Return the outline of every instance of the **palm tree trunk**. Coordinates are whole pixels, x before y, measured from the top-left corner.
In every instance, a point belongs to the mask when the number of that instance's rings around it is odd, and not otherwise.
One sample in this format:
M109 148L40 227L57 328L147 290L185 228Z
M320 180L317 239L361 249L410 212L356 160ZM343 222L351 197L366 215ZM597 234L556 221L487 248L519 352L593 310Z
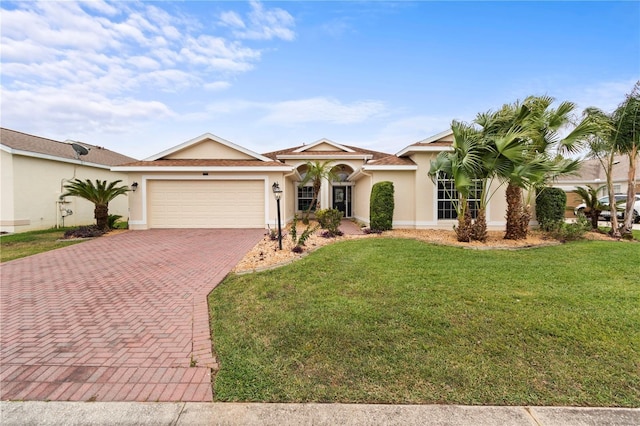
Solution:
M109 230L108 223L108 204L95 204L94 214L96 221L97 227L102 230L107 231Z
M623 237L632 235L634 217L633 212L634 212L635 188L636 160L638 153L638 146L633 146L631 151L628 154L629 162L628 179L627 198L624 222L623 226L621 230L621 234Z
M592 209L589 214L591 214L590 215L592 230L598 230L598 222L601 211L596 209Z
M523 209L522 196L522 189L510 183L509 183L506 189L506 200L507 204L506 223L506 230L504 239L510 239L514 240L523 239L521 235L522 231L521 232L522 225L521 225Z
M472 239L478 241L485 242L487 238L487 232L486 213L485 208L478 209L478 213L472 228L472 236L471 234Z
M468 204L468 200L461 198L459 203L466 203L463 206L463 213L458 215L458 225L455 229L456 235L459 242L471 242L472 226L472 219L470 210Z

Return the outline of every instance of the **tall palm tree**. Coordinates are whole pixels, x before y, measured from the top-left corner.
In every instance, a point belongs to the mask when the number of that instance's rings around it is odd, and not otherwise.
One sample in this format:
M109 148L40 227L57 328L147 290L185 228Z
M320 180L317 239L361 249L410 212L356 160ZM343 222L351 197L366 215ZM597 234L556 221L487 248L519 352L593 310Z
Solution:
M458 225L455 229L458 241L468 242L472 239L486 240L486 207L487 203L486 196L487 192L486 183L489 175L483 167L483 149L478 131L469 124L453 121L451 127L454 138L452 145L453 151L447 152L441 152L431 164L429 172L429 176L434 183L442 176L452 179L456 190L456 194L449 194L457 214ZM475 225L472 221L469 199L473 193L474 197L480 192L480 200Z
M75 196L83 198L95 204L94 215L98 228L106 231L109 229L108 222L108 203L116 197L123 194L125 195L130 189L126 186L115 186L122 182L120 179L107 184L106 180L103 181L96 179L95 184L90 180L83 181L79 179L75 179L63 187L67 190L61 197L71 196Z
M590 120L597 126L597 130L586 138L586 144L589 150L589 157L596 159L601 165L605 173L607 192L610 200L615 200L615 191L612 176L615 157L618 151L615 142L615 126L613 114L608 114L598 108L590 107L583 112L583 116ZM611 214L610 218L611 222L611 228L609 233L612 237L617 238L621 236L618 223L616 203L611 203L610 208Z
M567 160L560 156L560 152L571 152L577 149L581 141L593 128L589 121L583 120L567 135L561 139L559 132L568 124L575 105L569 102L564 102L554 109L550 108L555 99L547 96L536 97L530 96L523 101L505 105L499 111L479 114L474 121L482 127L482 135L494 157L489 159L499 177L507 182L506 196L507 210L505 239L526 239L531 213L531 202L536 188L559 176L574 173L580 164L577 160ZM523 194L526 189L528 194L526 201Z
M629 162L628 179L627 200L624 218L624 223L621 229L622 236L631 235L634 217L633 212L634 205L633 200L635 199L637 182L635 181L636 169L636 164L640 154L640 80L635 85L631 93L626 98L624 102L614 111L613 116L615 127L615 144L620 152L627 155Z
M331 159L323 162L317 161L309 161L305 163L306 167L306 172L299 186L301 187L310 182L312 183L313 193L313 197L305 214L304 220L308 223L310 212L320 209L319 199L319 195L323 179L329 181L338 180L330 165Z

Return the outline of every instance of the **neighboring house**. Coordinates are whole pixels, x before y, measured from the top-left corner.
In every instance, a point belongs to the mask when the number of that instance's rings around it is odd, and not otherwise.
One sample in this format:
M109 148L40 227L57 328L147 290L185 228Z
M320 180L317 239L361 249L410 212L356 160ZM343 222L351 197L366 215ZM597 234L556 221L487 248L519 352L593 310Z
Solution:
M64 192L63 185L74 178L112 181L121 179L125 185L128 177L125 173L111 172L110 167L136 160L98 146L81 143L89 152L85 155L78 155L69 142L61 142L35 136L0 127L1 201L0 223L2 232L21 232L63 226L75 226L95 223L94 214L94 205L86 200L75 197L67 197L61 200L60 195ZM109 212L128 218L128 202L126 196L119 196L109 204Z
M573 192L578 186L598 188L603 187L598 194L604 196L609 194L606 188L607 181L604 169L601 164L596 158L582 161L578 174L570 176L563 177L554 182L552 186L563 189L567 194L567 217L574 217L573 211L575 207L583 202L581 198ZM627 155L618 155L614 157L614 163L612 173L613 184L615 193L627 193L628 185L629 161ZM636 163L636 173L635 180L636 192L640 194L640 157Z
M259 154L208 133L146 159L111 168L114 172L129 173L128 185L137 185L138 191L130 194L130 229L169 228L264 228L277 222L276 202L272 192L272 185L277 182L283 191L281 200L282 218L285 223L291 221L295 214L305 211L314 196L311 184L300 188L308 161L330 161L338 180L330 183L324 181L319 195L320 208L338 208L348 218L353 218L365 224L369 224L369 200L373 184L382 181L393 181L395 190L395 206L393 226L399 228L436 228L451 229L456 222L454 209L448 193L452 188L451 181L439 181L437 187L428 177L430 162L439 152L451 149L452 131L447 131L408 146L395 155L340 144L327 139L322 139L309 144L264 154ZM495 228L504 226L505 211L504 188L500 188L489 204L487 215L488 225Z

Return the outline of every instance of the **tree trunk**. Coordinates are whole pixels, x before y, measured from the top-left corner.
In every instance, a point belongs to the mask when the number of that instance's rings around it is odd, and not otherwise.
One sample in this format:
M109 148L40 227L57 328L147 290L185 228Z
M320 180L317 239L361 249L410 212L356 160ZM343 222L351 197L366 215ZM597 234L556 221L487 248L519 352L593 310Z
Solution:
M96 220L96 224L98 228L105 231L109 231L108 222L108 204L96 204L94 211L94 216Z
M591 225L593 230L598 230L598 221L601 211L596 209L592 209L589 213L591 221Z
M456 234L458 242L470 242L471 238L472 230L472 219L470 210L467 204L464 209L464 213L458 216L458 225L455 229ZM468 203L467 200L461 200L460 203Z
M633 146L631 151L628 154L629 162L628 179L628 183L625 214L623 227L622 225L620 232L623 237L632 237L633 223L635 219L634 215L635 185L636 162L636 158L638 155L638 146Z
M473 222L471 238L478 241L485 242L487 238L487 233L486 212L484 208L478 209L478 213L474 223Z
M614 238L620 238L621 236L619 226L618 224L617 211L615 200L615 193L613 183L611 176L614 158L611 154L608 165L607 188L609 197L610 219L611 228L609 232L609 235ZM594 229L598 230L597 221L598 223L597 217L595 221L596 224Z
M522 218L523 213L522 194L522 189L510 183L509 183L506 189L506 200L507 204L506 223L506 230L504 239L509 239L516 240L526 238L526 232L524 237L521 236L522 232Z

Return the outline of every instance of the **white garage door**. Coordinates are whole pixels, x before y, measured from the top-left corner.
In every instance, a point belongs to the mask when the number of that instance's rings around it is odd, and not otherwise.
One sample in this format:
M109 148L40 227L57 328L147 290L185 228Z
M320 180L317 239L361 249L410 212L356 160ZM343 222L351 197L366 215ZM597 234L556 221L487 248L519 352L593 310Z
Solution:
M176 180L171 181L152 180L148 181L148 216L150 228L264 228L265 206L263 180L200 180L196 181Z

